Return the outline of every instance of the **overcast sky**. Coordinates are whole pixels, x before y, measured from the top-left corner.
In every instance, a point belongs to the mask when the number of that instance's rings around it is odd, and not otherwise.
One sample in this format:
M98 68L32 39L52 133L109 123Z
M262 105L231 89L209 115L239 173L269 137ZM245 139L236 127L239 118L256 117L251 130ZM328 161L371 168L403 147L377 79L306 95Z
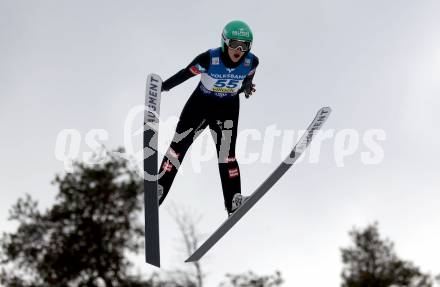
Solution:
M257 92L249 101L242 97L239 130L255 129L262 133L272 124L282 131L304 129L321 106L332 106L333 113L324 128L340 135L347 129L354 129L360 135L359 147L339 165L336 136L323 141L318 164L305 160L292 168L202 261L209 273L208 286L215 286L226 272L235 273L251 270L263 275L280 269L286 279L286 286L336 286L340 284L341 259L339 248L349 244L348 231L354 226L363 227L377 220L380 224L380 232L394 241L399 255L413 261L425 271L440 273L440 182L438 162L440 155L440 126L435 115L440 107L440 1L380 0L364 1L341 0L329 1L229 1L28 1L0 0L0 231L12 231L16 226L6 221L9 207L26 193L30 193L44 209L53 203L56 190L50 183L56 173L64 173L64 164L55 157L56 138L61 130L77 129L82 137L81 152L90 151L83 139L90 129L105 129L109 136L105 146L112 148L124 145L124 126L130 110L143 103L146 74L156 72L165 79L184 67L198 54L219 45L222 28L229 20L243 19L252 27L254 34L253 52L260 58L260 64L255 77ZM176 254L178 231L166 211L172 202L191 207L204 217L199 230L208 235L226 219L216 159L203 162L201 172L194 171L189 157L185 162L161 211L162 265L167 268L178 266L186 257ZM273 158L268 162L259 161L241 165L242 192L249 195L281 161L280 137L275 140ZM177 117L199 79L195 77L162 96L162 119ZM369 150L361 139L369 129L383 129L387 140L377 141L385 156L378 164L366 165L361 161L361 153ZM144 264L142 254L137 260L140 270L148 274L155 269ZM263 142L253 141L247 148L249 152L259 152ZM170 140L174 128L171 123L161 135L164 140ZM141 137L132 135L135 149L140 150ZM141 128L140 116L132 129Z

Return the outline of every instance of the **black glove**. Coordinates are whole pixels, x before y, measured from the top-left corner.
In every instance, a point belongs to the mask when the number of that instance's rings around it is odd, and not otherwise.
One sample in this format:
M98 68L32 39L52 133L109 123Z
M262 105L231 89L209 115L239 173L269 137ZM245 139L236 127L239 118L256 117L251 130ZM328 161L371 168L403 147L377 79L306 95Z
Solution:
M245 81L242 88L245 94L245 97L248 98L256 91L255 86L256 85L251 82L253 81Z

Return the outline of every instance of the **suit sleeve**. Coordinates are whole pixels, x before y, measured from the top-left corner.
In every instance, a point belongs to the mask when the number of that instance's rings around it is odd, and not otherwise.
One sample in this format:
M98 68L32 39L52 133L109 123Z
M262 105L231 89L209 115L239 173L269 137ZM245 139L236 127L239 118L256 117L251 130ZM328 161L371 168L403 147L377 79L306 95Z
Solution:
M189 65L178 72L163 82L162 87L162 91L167 91L182 83L190 78L203 72L203 70L208 70L210 62L210 52L209 50L197 56Z

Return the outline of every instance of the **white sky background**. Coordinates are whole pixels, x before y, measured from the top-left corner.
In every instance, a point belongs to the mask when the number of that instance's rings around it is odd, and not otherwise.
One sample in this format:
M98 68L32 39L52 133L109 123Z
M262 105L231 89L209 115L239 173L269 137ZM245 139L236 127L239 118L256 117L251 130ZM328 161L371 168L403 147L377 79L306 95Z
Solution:
M208 284L215 287L226 272L236 273L251 270L262 275L281 269L287 286L337 286L340 282L341 261L339 249L349 243L348 232L353 225L363 227L377 219L381 233L394 241L399 255L413 261L425 271L439 273L440 259L440 203L438 167L440 132L435 112L440 108L440 1L287 1L275 4L261 1L27 1L0 0L0 217L1 231L13 231L14 225L6 221L9 207L28 192L45 208L53 202L56 190L50 183L56 173L63 172L63 164L56 159L54 153L57 134L65 128L78 129L83 137L92 128L106 129L110 135L106 145L112 149L124 143L124 123L130 108L142 104L146 74L155 72L167 78L189 63L197 54L219 45L222 26L231 19L243 19L251 25L255 38L253 51L261 60L256 76L257 92L249 101L242 98L239 130L253 128L261 131L275 123L280 130L305 128L319 107L329 104L334 110L324 129L354 129L362 133L371 128L385 129L387 138L382 144L386 156L380 165L363 165L360 158L364 145L352 156L346 158L344 167L336 167L333 138L324 142L319 164L303 162L292 168L237 226L203 260L209 273ZM219 175L215 158L202 164L202 173L193 173L189 157L184 163L164 207L168 207L172 201L189 206L204 216L199 230L209 235L225 218ZM186 257L176 254L177 229L165 210L161 209L162 265L169 268L178 266ZM241 165L243 194L250 194L281 161L278 149L270 162ZM178 116L198 80L194 78L162 95L162 117ZM141 255L138 259L140 270L150 273L153 268L143 264ZM262 144L254 142L248 151L257 152ZM134 137L138 149L141 145L141 137ZM91 150L82 142L82 152Z

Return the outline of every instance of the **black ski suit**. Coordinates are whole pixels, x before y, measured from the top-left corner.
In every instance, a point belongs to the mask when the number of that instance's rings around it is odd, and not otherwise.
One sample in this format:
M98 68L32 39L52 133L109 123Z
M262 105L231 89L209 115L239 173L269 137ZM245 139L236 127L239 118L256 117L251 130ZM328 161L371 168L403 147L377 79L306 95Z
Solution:
M196 138L206 127L210 128L216 147L225 206L228 212L231 212L232 199L235 193L241 193L240 170L235 157L235 149L239 112L239 93L252 88L252 82L256 68L259 62L257 57L254 55L251 63L250 72L243 81L242 86L234 96L220 97L207 95L205 86L200 82L186 103L180 116L173 140L160 166L158 183L163 187L163 195L158 204L163 202L170 189L179 167L187 151ZM163 82L162 90L167 91L199 73L203 70L207 71L213 60L209 50L198 56L185 68ZM219 59L224 66L231 69L235 68L242 64L246 54L236 63L231 61L227 53L221 52Z

